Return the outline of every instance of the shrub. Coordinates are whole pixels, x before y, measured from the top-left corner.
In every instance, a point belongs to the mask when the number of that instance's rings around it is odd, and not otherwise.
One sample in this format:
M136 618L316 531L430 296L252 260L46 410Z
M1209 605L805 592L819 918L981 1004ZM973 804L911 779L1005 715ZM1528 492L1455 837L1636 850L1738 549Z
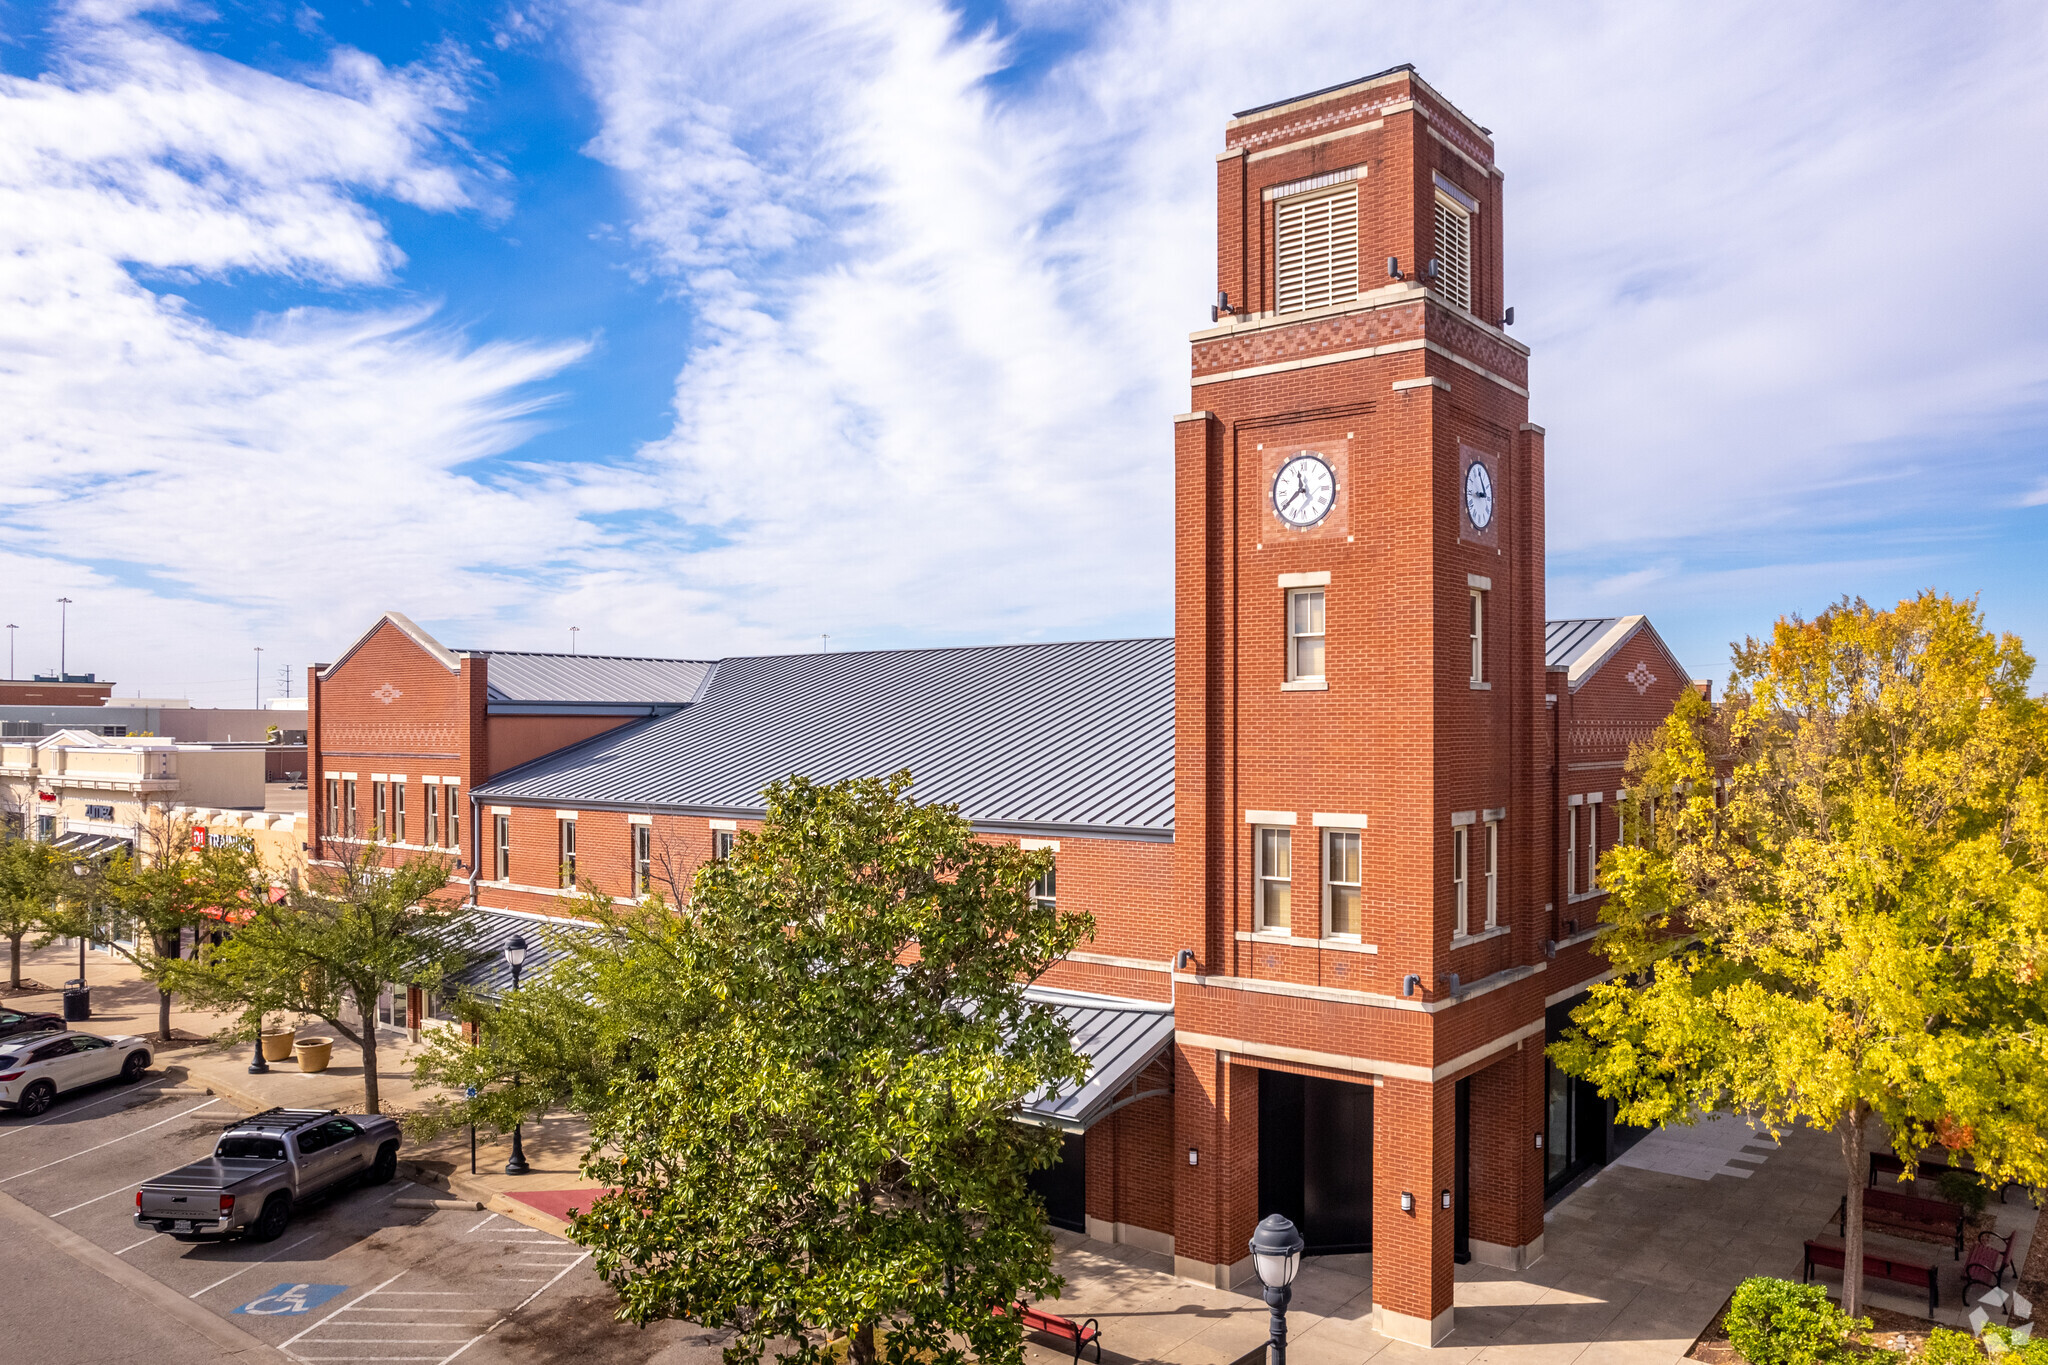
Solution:
M1932 1331L1918 1360L1918 1365L1974 1365L1985 1360L1985 1354L1969 1334L1951 1329L1937 1328Z
M1989 1192L1974 1172L1951 1168L1936 1175L1934 1183L1940 1198L1965 1207L1971 1214L1981 1214L1987 1206Z
M1988 1324L1983 1333L1987 1350L1994 1338L2005 1345L2006 1353L1996 1357L2005 1365L2048 1365L2048 1338L2034 1338L2015 1344L2012 1337L2012 1330L2001 1324Z
M1850 1332L1871 1327L1868 1319L1851 1319L1828 1299L1825 1287L1759 1276L1747 1279L1736 1289L1724 1322L1731 1344L1753 1365L1828 1365L1853 1358L1845 1346Z

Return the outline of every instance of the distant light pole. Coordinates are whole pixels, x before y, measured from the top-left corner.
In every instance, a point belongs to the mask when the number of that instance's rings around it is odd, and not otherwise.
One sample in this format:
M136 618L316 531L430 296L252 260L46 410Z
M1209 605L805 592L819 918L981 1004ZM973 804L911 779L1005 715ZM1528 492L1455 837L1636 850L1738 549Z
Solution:
M512 971L512 990L515 994L519 988L521 969L526 958L528 946L522 936L515 935L504 948L504 959ZM524 1175L530 1170L523 1154L521 1124L515 1123L511 1156L504 1169L506 1175ZM515 1089L520 1082L516 1072L513 1081Z
M1269 1331L1270 1365L1285 1365L1286 1347L1285 1315L1291 1296L1291 1284L1298 1271L1305 1243L1293 1222L1280 1214L1271 1214L1259 1223L1249 1243L1255 1270L1264 1288L1264 1298L1270 1312Z
M572 656L577 655L577 637L580 627L572 625L569 629L571 634Z
M255 692L255 708L261 711L262 673L262 659L263 647L257 645L254 649L256 657Z
M63 682L68 672L68 606L73 601L67 597L61 597L57 600L60 605L60 658L59 681Z
M16 677L15 664L15 633L19 627L13 623L9 623L5 626L9 634L9 679L13 681Z

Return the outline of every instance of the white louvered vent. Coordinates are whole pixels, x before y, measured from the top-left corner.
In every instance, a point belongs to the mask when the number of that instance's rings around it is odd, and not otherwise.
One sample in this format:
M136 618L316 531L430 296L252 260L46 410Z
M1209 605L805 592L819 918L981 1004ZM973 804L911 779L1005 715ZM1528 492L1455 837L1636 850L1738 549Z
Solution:
M1285 202L1277 208L1277 310L1283 313L1353 301L1358 292L1357 191L1354 184L1340 189Z
M1435 229L1438 272L1436 283L1437 288L1459 306L1469 311L1471 307L1471 218L1440 195L1435 202Z

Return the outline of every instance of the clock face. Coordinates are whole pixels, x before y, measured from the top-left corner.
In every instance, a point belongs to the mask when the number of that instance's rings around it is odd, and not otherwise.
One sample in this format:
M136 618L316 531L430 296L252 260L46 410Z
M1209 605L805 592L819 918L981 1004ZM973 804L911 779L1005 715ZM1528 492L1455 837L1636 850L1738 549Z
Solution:
M1495 502L1492 480L1485 466L1476 460L1470 465L1465 481L1465 507L1469 520L1475 529L1482 530L1487 528L1494 516Z
M1275 511L1282 521L1293 527L1305 528L1320 522L1332 508L1337 487L1335 476L1329 465L1315 452L1302 452L1290 458L1282 465L1275 478L1271 495Z

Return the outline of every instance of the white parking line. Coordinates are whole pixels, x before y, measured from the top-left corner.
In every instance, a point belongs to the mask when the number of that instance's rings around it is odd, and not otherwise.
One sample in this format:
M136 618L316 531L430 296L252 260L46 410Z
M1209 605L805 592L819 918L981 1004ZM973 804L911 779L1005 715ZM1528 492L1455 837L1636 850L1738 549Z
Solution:
M585 1251L572 1262L566 1266L544 1285L515 1307L511 1312L516 1313L522 1310L589 1256L589 1252Z
M0 1185L2 1185L116 1144L220 1103L221 1099L215 1098L159 1121L121 1136L4 1178L0 1178Z
M237 1278L249 1270L273 1260L287 1252L319 1236L319 1231L299 1239L276 1252L244 1265L241 1269L187 1296L194 1299Z
M143 1092L140 1087L112 1092L98 1100L76 1106L67 1106L60 1110L29 1122L10 1126L0 1132L0 1140L14 1133L62 1118L77 1116L101 1105L118 1099L127 1098Z
M315 1330L347 1309L366 1300L402 1277L407 1272L401 1271L365 1293L352 1302L336 1309L318 1322L308 1327L281 1344L280 1349L290 1354L289 1348L302 1337Z
M157 1236L162 1234L151 1233L151 1235L117 1251L115 1255L124 1255L129 1251L133 1250L153 1240Z
M481 1229L486 1225L501 1216L495 1212L490 1212L481 1220L476 1225L470 1229L467 1235L472 1234Z

